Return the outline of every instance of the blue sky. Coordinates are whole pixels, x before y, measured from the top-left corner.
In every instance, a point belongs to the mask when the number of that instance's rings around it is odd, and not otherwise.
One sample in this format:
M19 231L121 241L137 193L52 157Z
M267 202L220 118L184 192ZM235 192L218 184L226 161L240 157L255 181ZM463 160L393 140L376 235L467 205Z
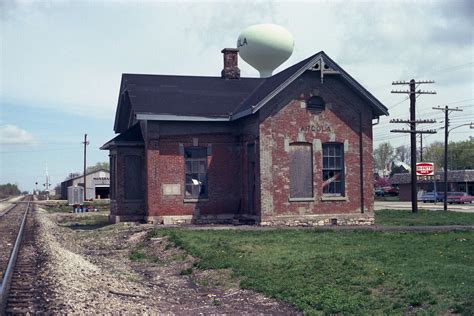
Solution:
M438 95L423 95L417 99L418 117L438 119L438 123L425 128L441 127L442 112L430 110L434 106L443 105L458 106L465 111L451 114L453 126L474 121L474 5L472 1L290 1L172 1L21 1L8 0L0 2L0 183L15 182L24 190L32 190L36 181L43 183L47 167L53 184L61 182L69 173L82 170L82 140L85 132L92 143L88 146L88 165L108 160L107 153L97 148L113 136L113 125L121 73L139 73L219 76L222 65L221 48L235 47L238 34L248 26L260 23L276 23L288 29L294 35L295 47L293 55L277 71L285 68L319 51L323 50L386 105L390 109L391 117L381 119L380 124L374 127L375 145L388 140L395 146L408 143L408 136L388 132L394 125L388 123L390 118L406 118L409 104L404 95L390 94L393 80L430 79L437 82L421 88L437 91ZM472 130L459 128L449 136L454 140L464 140L474 134ZM257 76L258 72L241 60L239 64L243 76ZM427 136L425 144L444 139L441 133Z

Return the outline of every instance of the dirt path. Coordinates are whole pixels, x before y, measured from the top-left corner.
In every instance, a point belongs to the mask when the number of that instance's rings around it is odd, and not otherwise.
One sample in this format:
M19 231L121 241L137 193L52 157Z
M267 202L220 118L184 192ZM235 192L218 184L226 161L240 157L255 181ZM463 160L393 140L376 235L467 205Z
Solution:
M190 315L201 314L262 314L283 315L300 314L296 310L287 304L268 298L255 292L239 289L237 280L233 279L230 271L198 271L190 275L186 275L195 260L180 250L170 245L166 238L146 239L147 233L153 226L149 225L120 224L101 227L74 225L74 221L93 219L93 215L87 213L81 214L49 213L42 209L37 209L35 216L39 225L38 244L48 259L46 263L40 270L43 282L51 285L47 295L49 313L86 313L91 314L102 313L114 313L153 314L160 313Z

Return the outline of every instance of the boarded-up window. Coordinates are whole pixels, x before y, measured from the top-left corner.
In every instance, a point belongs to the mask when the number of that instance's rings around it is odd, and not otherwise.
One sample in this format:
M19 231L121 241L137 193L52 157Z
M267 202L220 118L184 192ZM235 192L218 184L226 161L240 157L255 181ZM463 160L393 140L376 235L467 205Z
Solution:
M313 170L312 157L312 149L311 144L301 143L290 144L289 156L290 168L290 198L309 198L313 197L313 175L312 168Z
M207 164L207 148L197 147L192 147L190 148L186 148L184 152L185 160L185 197L190 198L208 198Z
M326 144L323 144L323 194L331 194L344 195L344 164L343 149L343 145L339 143L330 143Z
M141 185L142 165L142 157L135 155L125 155L124 158L124 166L125 164L124 173L124 177L125 199L134 200L141 199L143 190Z

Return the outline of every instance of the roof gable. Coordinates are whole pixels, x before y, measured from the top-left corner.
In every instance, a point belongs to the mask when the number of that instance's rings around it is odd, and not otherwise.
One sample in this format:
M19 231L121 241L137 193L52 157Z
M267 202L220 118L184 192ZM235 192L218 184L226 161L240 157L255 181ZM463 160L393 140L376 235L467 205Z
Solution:
M273 76L266 79L260 86L244 103L239 109L239 112L233 115L233 119L237 119L244 116L255 113L280 92L290 85L294 81L307 70L318 70L321 74L321 80L323 80L324 74L337 74L359 95L369 103L374 110L377 116L382 115L388 115L388 109L369 92L322 51L292 66ZM319 69L313 69L317 65Z

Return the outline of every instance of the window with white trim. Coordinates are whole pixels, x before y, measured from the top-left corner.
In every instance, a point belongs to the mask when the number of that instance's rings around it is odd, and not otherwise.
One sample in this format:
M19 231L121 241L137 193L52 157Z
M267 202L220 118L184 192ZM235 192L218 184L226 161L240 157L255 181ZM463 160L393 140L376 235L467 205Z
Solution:
M323 170L322 168L323 176L323 194L332 194L337 195L344 196L344 183L345 179L344 174L344 157L343 144L339 143L327 143L323 145Z
M208 198L207 168L207 148L199 147L190 147L184 149L185 169L185 198Z

